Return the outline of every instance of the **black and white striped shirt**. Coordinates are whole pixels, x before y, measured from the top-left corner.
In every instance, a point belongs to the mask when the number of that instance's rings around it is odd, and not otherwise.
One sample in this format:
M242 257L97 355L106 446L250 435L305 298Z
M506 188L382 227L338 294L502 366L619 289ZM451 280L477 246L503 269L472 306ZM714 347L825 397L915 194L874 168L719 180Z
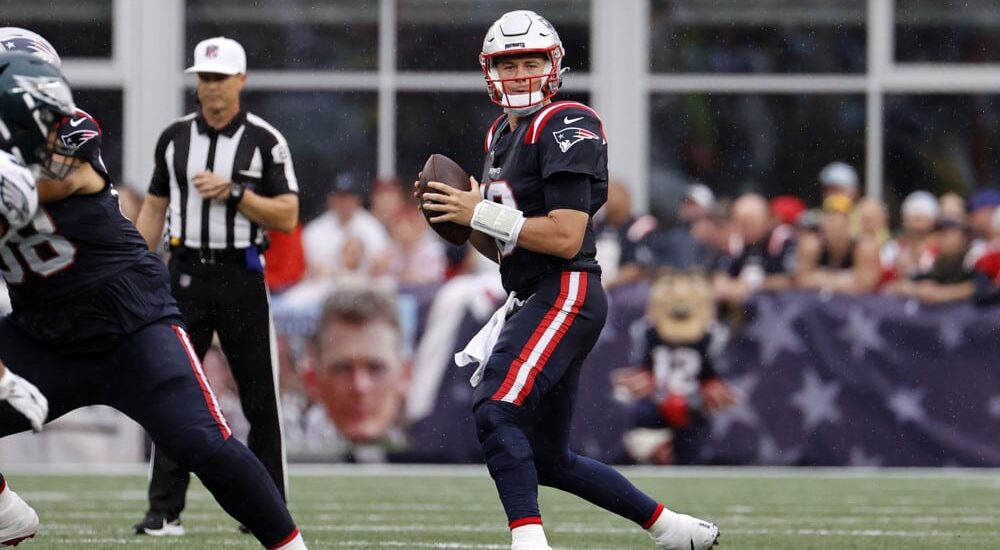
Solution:
M269 197L299 191L287 142L279 131L255 114L241 111L227 126L219 130L211 128L200 113L193 113L179 119L164 130L159 139L156 149L154 170L148 193L161 197L169 197L168 224L171 245L194 248L239 249L259 244L263 236L260 227L239 212L236 206L227 205L225 201L202 199L190 179L200 171L209 171L236 182L249 182L255 193Z

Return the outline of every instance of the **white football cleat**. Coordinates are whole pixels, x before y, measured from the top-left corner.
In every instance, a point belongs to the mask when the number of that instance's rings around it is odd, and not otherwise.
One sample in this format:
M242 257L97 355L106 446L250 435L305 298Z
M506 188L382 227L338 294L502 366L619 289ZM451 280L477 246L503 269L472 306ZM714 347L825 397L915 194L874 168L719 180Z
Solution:
M7 486L0 495L0 546L16 546L24 540L35 536L39 526L39 520L37 512Z
M680 514L664 509L660 516L649 531L659 550L709 550L716 545L719 535L719 529L714 523L684 514Z

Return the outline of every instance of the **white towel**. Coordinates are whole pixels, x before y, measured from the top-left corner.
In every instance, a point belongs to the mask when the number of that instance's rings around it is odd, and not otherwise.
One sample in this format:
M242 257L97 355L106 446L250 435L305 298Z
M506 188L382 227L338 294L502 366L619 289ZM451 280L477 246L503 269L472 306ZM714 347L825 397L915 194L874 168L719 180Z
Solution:
M478 363L478 367L470 378L470 383L473 387L478 386L482 379L487 361L490 356L505 323L507 314L517 301L515 292L511 292L505 302L494 313L487 322L466 345L463 350L454 355L456 366L463 367L473 362Z

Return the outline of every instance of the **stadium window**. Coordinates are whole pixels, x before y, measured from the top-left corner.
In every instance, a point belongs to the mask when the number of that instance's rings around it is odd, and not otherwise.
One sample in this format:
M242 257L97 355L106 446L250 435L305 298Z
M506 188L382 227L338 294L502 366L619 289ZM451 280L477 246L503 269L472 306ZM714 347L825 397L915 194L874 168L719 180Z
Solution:
M245 90L242 96L242 105L279 129L288 141L300 189L300 219L306 223L326 209L326 193L338 173L349 172L364 181L374 177L375 171L377 124L377 94L372 92L281 91ZM187 113L195 110L193 92L187 95Z
M786 0L748 0L741 2L714 0L652 0L650 12L650 61L653 72L746 73L863 73L866 69L866 0L840 0L829 2L793 2Z
M887 95L885 101L885 173L886 197L904 197L913 190L925 189L939 195L947 191L954 191L967 196L969 191L979 185L997 185L1000 180L1000 129L996 122L1000 115L1000 95L984 95L916 94L910 95Z
M68 58L110 58L112 54L112 0L6 0L0 13L0 26L13 26L27 28L46 37L64 60Z
M771 196L788 193L798 195L811 204L818 204L820 191L816 178L821 168L831 160L843 160L863 172L865 135L865 97L860 95L810 94L716 94L652 94L650 101L650 205L654 204L693 179L706 183L720 196L733 196L745 191L758 191Z
M895 59L900 62L945 63L1000 63L1000 5L994 0L895 0Z
M186 6L186 36L184 50L187 60L196 43L205 38L222 35L238 40L246 48L249 70L308 70L313 69L351 71L376 70L378 65L378 0L284 0L280 2L260 2L250 7L244 0L188 0Z
M481 48L485 32L492 22L505 12L518 9L531 9L549 19L558 30L566 49L567 64L576 72L589 72L590 64L587 46L590 42L590 0L543 0L531 2L529 7L519 0L458 0L447 2L436 0L398 0L397 55L397 68L402 71L479 71L477 53Z

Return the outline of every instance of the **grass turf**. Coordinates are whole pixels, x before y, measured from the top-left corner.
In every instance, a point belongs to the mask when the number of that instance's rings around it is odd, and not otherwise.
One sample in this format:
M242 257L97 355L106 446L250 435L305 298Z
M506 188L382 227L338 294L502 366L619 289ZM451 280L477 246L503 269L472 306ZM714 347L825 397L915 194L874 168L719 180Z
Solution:
M948 548L1000 549L1000 472L959 470L915 471L700 469L624 469L628 477L672 508L717 521L722 529L721 550L791 549L912 550ZM337 468L295 469L291 478L291 508L310 548L509 549L509 533L491 481L483 468ZM183 537L154 538L133 536L129 527L140 519L145 507L145 475L20 474L15 471L7 476L12 486L36 508L43 521L38 537L19 546L25 550L150 548L231 549L260 547L251 536L237 533L236 522L226 516L206 491L194 480L183 522L188 534ZM571 496L543 488L540 499L549 542L555 550L595 550L652 549L650 540L637 526Z

